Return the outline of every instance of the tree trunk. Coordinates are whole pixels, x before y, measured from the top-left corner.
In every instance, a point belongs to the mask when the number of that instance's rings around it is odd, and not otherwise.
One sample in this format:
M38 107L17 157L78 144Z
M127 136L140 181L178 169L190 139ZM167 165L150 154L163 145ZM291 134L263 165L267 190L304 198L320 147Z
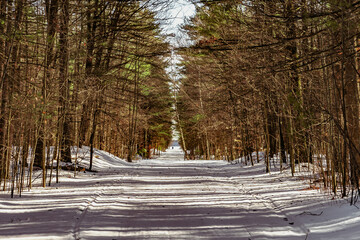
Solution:
M6 158L5 160L7 146L6 145L6 125L8 117L8 103L10 94L9 81L9 77L7 73L10 57L11 47L13 43L14 39L12 37L12 41L3 41L3 38L0 38L0 42L1 44L0 49L1 53L5 56L0 58L2 68L1 77L2 84L1 87L1 93L0 116L0 181L5 180L6 170ZM9 29L12 28L10 15L8 12L8 17L6 20L6 15L7 13L6 8L7 2L3 0L1 3L1 11L0 15L1 19L4 23L7 22L7 27L5 31L5 24L0 24L0 33L5 36L9 37Z
M45 157L46 139L46 122L48 91L48 85L51 78L51 74L50 67L54 60L54 49L56 29L57 19L58 4L58 0L45 0L46 8L47 27L47 31L46 44L47 42L45 59L44 73L42 87L42 102L43 109L41 109L39 118L40 126L39 138L36 146L35 153L34 165L37 166L44 167L43 165Z
M91 0L88 0L88 5L86 13L87 27L87 42L86 44L87 52L85 70L86 77L85 82L83 87L88 90L89 86L93 80L93 62L95 46L95 42L96 32L98 24L98 0L95 1L93 5ZM79 130L79 144L80 148L83 144L86 144L87 134L89 130L90 126L91 118L91 105L94 101L91 92L87 92L86 98L84 101L82 108L81 120Z
M60 0L61 5L60 9L61 11L60 30L59 39L60 61L59 73L60 71L59 82L59 110L61 127L62 129L60 137L62 143L61 146L61 157L64 162L71 162L71 144L72 146L71 136L70 121L71 123L70 114L69 103L70 99L69 94L69 81L68 70L69 60L68 43L69 21L69 0Z
M350 164L351 170L351 180L353 188L359 190L360 145L360 136L359 113L359 91L358 87L356 66L355 53L355 42L356 28L355 24L351 19L351 14L346 8L344 11L342 26L343 58L343 71L345 94L345 108L346 112L347 128L349 143ZM349 5L353 4L353 0L345 0L344 2Z

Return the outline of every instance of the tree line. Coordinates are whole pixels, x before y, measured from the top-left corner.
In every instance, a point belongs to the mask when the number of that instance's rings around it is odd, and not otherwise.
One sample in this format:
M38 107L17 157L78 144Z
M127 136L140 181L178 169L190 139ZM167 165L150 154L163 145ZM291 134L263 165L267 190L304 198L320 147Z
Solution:
M90 171L93 166L93 148L107 151L131 162L137 154L149 158L155 149L165 149L172 140L172 97L169 77L165 70L168 64L164 56L169 52L169 45L162 34L155 10L166 6L169 2L156 1L76 0L0 0L0 75L1 79L0 92L0 183L2 191L11 188L12 194L17 188L20 193L26 187L31 188L33 169L39 169L43 180L43 186L50 185L54 176L58 182L58 173L61 162L75 163L72 154L74 146L81 147L85 145L90 147Z
M233 160L243 156L251 164L260 159L252 156L252 152L265 151L266 172L270 172L274 158L279 159L277 163L281 170L289 164L292 174L313 163L324 186L331 189L333 193L347 196L350 192L354 198L359 194L360 160L359 88L359 36L360 1L352 0L255 0L247 1L235 0L229 1L225 0L215 1L196 1L196 14L183 28L189 35L193 44L178 50L183 59L181 65L182 77L178 85L176 100L177 127L180 137L180 142L188 158L221 159Z

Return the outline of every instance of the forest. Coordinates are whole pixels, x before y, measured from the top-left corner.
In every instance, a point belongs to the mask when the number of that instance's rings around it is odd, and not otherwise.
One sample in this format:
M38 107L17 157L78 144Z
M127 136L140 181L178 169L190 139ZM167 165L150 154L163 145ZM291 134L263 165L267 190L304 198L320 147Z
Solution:
M137 153L150 159L150 149L165 149L172 138L172 97L168 76L165 70L167 64L165 57L169 52L169 45L160 33L159 24L152 9L161 9L165 2L139 1L117 1L89 0L85 1L53 0L38 1L18 0L14 1L2 0L0 4L0 61L1 91L0 124L0 182L4 191L12 181L12 190L16 186L20 189L31 186L33 169L42 169L43 186L50 185L53 176L58 176L60 162L71 162L71 150L75 147L89 146L91 150L90 171L92 167L93 148L101 149L125 159L131 162Z
M132 163L137 156L150 159L153 153L167 149L174 137L178 137L186 159L222 160L233 161L240 158L253 165L260 160L260 153L265 153L265 170L269 173L276 160L281 170L289 166L293 175L305 165L314 165L324 187L341 196L359 195L360 165L359 77L360 61L359 33L360 0L206 0L192 1L197 11L182 27L181 33L189 38L186 44L175 47L161 30L161 21L158 12L171 6L171 1L99 0L0 0L0 181L2 190L31 188L33 170L42 173L42 186L50 185L53 178L57 176L62 162L77 163L71 154L75 147L90 146L90 171L92 167L93 149L101 149ZM170 56L175 53L182 58L177 65L178 75L174 80L168 70ZM173 134L173 124L177 133Z
M196 14L183 28L189 35L193 45L178 50L183 59L180 68L183 76L178 86L179 90L176 95L177 128L180 135L180 141L188 159L226 159L230 162L243 156L250 165L259 161L259 152L265 152L265 169L270 173L273 162L277 160L280 170L289 166L293 175L303 167L311 164L314 168L315 173L319 175L323 186L344 197L350 193L355 199L359 191L360 162L359 89L360 50L359 31L360 1L350 0L318 0L218 1L196 2ZM257 157L253 157L252 152L257 152Z

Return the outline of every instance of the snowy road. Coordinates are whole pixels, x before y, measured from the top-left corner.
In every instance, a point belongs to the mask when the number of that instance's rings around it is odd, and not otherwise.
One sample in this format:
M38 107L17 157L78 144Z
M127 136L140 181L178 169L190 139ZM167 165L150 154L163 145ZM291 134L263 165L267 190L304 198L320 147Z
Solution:
M329 239L328 235L321 231L321 226L313 234L307 229L317 224L315 214L310 217L299 214L306 211L297 203L309 201L320 205L312 209L320 209L321 195L313 191L298 193L299 201L293 201L294 193L287 191L279 192L285 188L278 179L268 178L257 168L238 171L239 167L220 161L184 161L180 150L170 150L157 160L145 160L132 164L116 164L110 156L97 154L97 159L107 162L107 167L100 168L98 173L79 176L75 179L69 176L59 185L53 188L41 189L25 194L23 198L10 199L4 195L0 195L0 238L15 239L212 239L320 239ZM285 184L289 189L298 188L297 182ZM324 231L329 231L325 226Z
M183 162L181 152L170 151L159 159L143 161L136 171L136 176L130 175L114 182L113 186L106 188L97 198L79 225L77 236L86 239L102 239L109 235L113 238L138 239L148 238L153 239L257 239L273 237L287 239L291 236L302 236L297 239L305 239L305 234L300 228L289 225L285 215L277 213L271 206L238 188L236 183L228 177L225 169L221 170L221 166L225 162L210 162L206 164L197 161ZM256 202L257 208L253 210L250 206Z

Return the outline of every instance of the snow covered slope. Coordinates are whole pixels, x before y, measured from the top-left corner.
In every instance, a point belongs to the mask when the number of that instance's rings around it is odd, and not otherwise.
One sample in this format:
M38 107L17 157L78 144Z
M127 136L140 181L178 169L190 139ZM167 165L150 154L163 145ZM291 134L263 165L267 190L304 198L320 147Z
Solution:
M286 173L265 174L263 164L250 167L230 164L224 161L184 161L183 154L179 148L169 150L157 159L128 163L107 153L96 150L94 164L96 172L79 173L75 178L72 172L62 171L61 182L45 189L38 187L29 192L24 192L23 197L11 199L8 193L0 193L0 239L218 239L360 239L360 212L355 206L351 207L346 201L330 200L329 196L308 187L308 183L298 177L288 178ZM88 157L86 149L81 151L83 160L80 164L86 164Z

